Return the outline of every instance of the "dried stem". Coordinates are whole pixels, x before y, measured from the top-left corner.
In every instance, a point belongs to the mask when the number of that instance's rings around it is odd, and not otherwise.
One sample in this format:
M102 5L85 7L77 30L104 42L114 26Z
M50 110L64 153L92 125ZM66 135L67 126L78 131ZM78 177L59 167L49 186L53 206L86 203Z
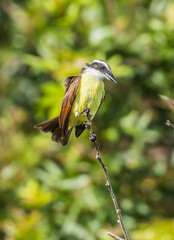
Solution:
M122 217L121 215L121 211L119 207L114 193L111 185L109 177L107 168L104 163L101 156L100 151L100 146L98 142L96 140L96 134L93 132L92 127L92 118L91 120L92 115L90 113L90 109L86 107L85 107L84 111L81 114L80 112L79 116L83 113L84 113L84 116L86 116L89 122L85 123L85 127L89 130L91 136L92 137L88 139L93 142L94 142L95 147L96 151L96 159L98 160L102 167L105 175L106 181L106 185L109 191L114 204L115 210L118 216L118 221L117 221L120 225L125 239L126 240L129 240L128 234L126 229L123 223ZM124 239L120 238L113 234L108 232L108 235L115 239L120 240L124 240Z
M172 100L168 97L164 95L159 94L159 97L164 100L173 111L174 111L174 101ZM174 124L169 120L167 120L166 123L166 125L173 128L174 130Z
M170 123L170 120L167 120L166 123L166 125L173 128L174 130L174 125L171 121Z
M108 235L117 240L124 240L124 239L117 236L109 232L107 232Z
M159 97L167 103L170 108L174 111L174 101L172 100L168 97L164 95L160 94L159 93Z

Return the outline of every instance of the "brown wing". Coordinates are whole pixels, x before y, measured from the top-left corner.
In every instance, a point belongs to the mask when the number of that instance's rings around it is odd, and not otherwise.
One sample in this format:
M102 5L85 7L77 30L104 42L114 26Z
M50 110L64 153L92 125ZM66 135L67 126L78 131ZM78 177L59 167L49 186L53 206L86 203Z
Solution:
M59 120L59 124L62 129L63 134L62 137L65 136L65 135L68 130L69 119L69 115L71 111L72 106L76 96L77 90L78 89L81 78L81 77L79 74L78 76L70 77L64 80L66 82L65 85L66 89L64 98L62 102L60 115Z

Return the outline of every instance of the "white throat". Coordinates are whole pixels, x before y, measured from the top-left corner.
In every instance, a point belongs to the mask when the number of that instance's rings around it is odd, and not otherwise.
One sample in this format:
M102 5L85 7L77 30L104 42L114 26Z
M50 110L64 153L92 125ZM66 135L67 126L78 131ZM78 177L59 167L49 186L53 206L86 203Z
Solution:
M105 79L105 75L101 72L93 68L88 68L88 66L85 70L85 72L90 74L90 75L96 79L101 80L99 81L103 81Z

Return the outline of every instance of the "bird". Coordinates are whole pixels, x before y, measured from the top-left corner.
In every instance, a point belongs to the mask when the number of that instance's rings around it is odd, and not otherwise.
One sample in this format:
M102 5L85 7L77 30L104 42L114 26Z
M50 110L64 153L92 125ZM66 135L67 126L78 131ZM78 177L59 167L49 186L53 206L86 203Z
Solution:
M52 132L52 141L56 142L64 146L68 145L69 138L73 128L75 128L75 136L79 137L85 129L85 124L87 121L87 117L81 114L86 107L90 110L91 120L92 120L103 102L105 98L104 80L109 80L115 83L117 82L113 74L111 69L107 63L103 60L94 60L90 63L87 63L81 70L79 75L67 77L64 81L65 90L65 94L62 102L61 107L60 115L58 116L38 124L33 127L39 128L45 133Z

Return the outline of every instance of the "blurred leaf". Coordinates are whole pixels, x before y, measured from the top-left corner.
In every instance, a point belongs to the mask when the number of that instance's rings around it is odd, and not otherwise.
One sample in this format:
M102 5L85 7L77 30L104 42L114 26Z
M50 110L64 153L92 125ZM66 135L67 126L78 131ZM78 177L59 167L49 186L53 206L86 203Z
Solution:
M132 233L132 238L136 240L136 239L153 240L157 239L162 240L164 239L169 240L173 240L174 238L174 221L171 219L164 219L160 220L154 220L147 224L141 224L139 225L139 229L137 230Z
M23 203L27 208L40 207L41 207L47 204L53 200L54 198L54 197L53 193L47 191L40 188L39 184L36 181L30 180L25 184L27 185L23 186L18 190L18 194L21 199Z

